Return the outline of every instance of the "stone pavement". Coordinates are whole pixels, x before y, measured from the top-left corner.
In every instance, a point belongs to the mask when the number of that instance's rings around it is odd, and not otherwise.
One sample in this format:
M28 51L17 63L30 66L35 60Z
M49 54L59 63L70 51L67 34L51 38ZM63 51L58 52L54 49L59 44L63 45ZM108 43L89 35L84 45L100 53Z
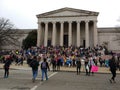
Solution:
M116 83L110 83L109 80L110 79L112 75L110 74L97 74L99 73L90 76L86 76L85 73L80 73L82 74L78 75L74 72L58 72L58 73L53 76L54 77L49 78L49 80L37 85L37 88L34 90L119 90L120 88L120 75L117 75L116 79Z
M24 63L22 67L22 65L17 66L19 65L15 65L14 62L10 67L10 69L14 69L27 70L31 70L31 67L28 66L28 64ZM66 71L70 72L73 71L71 72L76 71L76 67L64 67L64 66L59 69L62 71ZM97 73L110 73L109 68L105 67L99 67L99 69ZM85 69L83 65L81 68L81 72L85 72ZM3 64L0 63L0 69L3 69ZM117 71L117 73L120 73L120 71ZM50 68L51 68L51 67L50 66Z

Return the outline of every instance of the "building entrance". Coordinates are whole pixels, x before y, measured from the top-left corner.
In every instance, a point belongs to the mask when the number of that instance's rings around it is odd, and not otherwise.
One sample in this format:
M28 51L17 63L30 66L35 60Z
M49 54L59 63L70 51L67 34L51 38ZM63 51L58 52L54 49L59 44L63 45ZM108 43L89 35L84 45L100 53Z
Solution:
M68 47L68 35L64 35L64 46Z
M85 49L85 40L83 40L83 46Z
M48 40L47 45L47 46L51 46L51 40Z

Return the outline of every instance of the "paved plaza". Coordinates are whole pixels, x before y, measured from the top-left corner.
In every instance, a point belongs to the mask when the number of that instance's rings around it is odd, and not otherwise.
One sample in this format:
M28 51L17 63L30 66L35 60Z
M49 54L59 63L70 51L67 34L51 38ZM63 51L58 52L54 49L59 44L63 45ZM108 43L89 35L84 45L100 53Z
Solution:
M117 75L117 80L116 82L118 83L112 84L109 82L109 78L112 76L109 74L96 74L93 76L85 76L85 73L80 74L82 75L77 75L73 72L60 72L58 73L52 77L46 82L41 83L43 84L38 84L37 89L35 90L41 90L39 89L46 90L119 90L120 88L120 75Z
M75 69L76 68L71 68L68 70L67 70L68 68L62 68L62 71L58 72L51 72L53 71L48 72L49 80L47 81L40 81L41 79L41 72L39 71L37 79L35 83L32 83L32 75L31 68L26 65L22 66L18 66L12 65L10 70L10 74L9 78L4 79L3 77L4 71L1 67L0 72L0 90L119 90L120 88L120 76L119 72L117 72L116 83L110 83L109 80L111 78L111 74L107 72L108 73L102 72L95 73L95 75L93 76L86 76L84 72L83 72L79 75L76 74Z
M93 76L85 76L85 73L81 73L80 75L76 75L76 73L74 72L49 72L49 77L50 77L48 81L40 81L41 77L40 72L37 79L35 83L32 83L31 76L32 78L31 71L29 70L11 70L10 75L10 77L6 79L4 79L2 74L3 72L4 71L0 70L0 90L81 90L102 90L118 90L120 87L120 76L118 73L116 80L117 83L110 84L109 79L111 76L111 74L96 74Z

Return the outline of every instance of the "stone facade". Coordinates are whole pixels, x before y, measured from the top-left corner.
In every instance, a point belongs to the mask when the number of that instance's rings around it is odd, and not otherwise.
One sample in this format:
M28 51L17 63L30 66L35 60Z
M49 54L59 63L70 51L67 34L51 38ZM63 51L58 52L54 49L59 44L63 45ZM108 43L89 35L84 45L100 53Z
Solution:
M19 40L16 42L15 41L16 45L11 44L7 45L9 44L4 44L4 45L0 47L4 50L15 50L19 49L17 50L21 49L22 45L22 42L27 36L30 31L35 30L33 29L19 29L14 32L17 32L12 35L12 36L16 38L17 39Z
M59 45L62 46L71 46L71 45L79 47L82 46L86 47L86 48L90 46L91 47L92 47L96 46L98 42L97 39L98 41L97 22L97 17L99 13L97 12L82 10L70 8L64 8L60 9L45 13L37 15L38 21L38 29L37 46L43 45L46 46L52 45L53 46Z
M98 44L101 45L106 45L109 50L118 51L120 51L120 28L98 28L98 42L99 40Z

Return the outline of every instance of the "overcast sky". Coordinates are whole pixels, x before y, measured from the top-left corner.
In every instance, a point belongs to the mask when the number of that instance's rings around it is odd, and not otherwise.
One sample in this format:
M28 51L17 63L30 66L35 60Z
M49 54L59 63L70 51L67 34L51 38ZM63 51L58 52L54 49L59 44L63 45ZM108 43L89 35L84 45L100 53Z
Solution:
M120 25L120 21L118 22L119 17L120 19L120 0L0 0L0 17L4 17L5 18L10 19L10 20L17 28L22 29L37 29L37 20L36 15L39 14L54 10L62 8L67 7L78 9L81 9L86 10L99 12L98 21L98 27L115 27L116 25Z

